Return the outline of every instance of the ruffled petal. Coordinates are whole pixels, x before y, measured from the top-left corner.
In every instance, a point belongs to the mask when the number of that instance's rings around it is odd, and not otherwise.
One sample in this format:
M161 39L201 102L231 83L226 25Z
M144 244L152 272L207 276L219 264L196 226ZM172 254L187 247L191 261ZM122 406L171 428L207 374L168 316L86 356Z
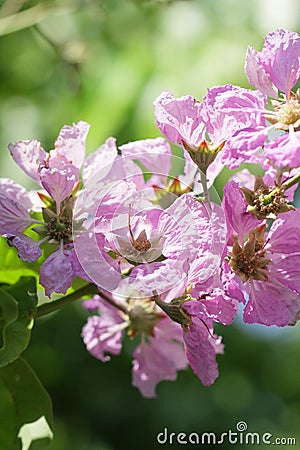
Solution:
M290 314L289 309L285 302L289 303L291 296L295 298L295 294L290 291L286 288L277 283L275 279L269 279L268 281L262 282L252 280L251 284L249 285L250 289L250 293L248 302L244 310L243 319L245 323L260 323L268 326L275 325L282 327L288 325L290 321Z
M268 234L268 247L272 253L276 253L280 255L287 255L300 252L300 209L296 209L295 211L291 211L282 214L274 221Z
M256 128L246 128L235 133L226 143L222 151L222 162L231 169L238 168L243 163L254 163L258 164L261 163L262 158L259 151L268 137L268 127L258 127Z
M21 233L33 222L26 208L20 203L10 198L5 195L0 193L0 234L16 234Z
M247 128L255 128L266 125L261 112L266 106L266 97L261 92L245 89L231 84L227 84L222 86L216 86L209 89L206 95L203 99L203 104L201 112L203 121L205 125L208 135L215 145L218 145L225 141L229 140L232 136L240 130Z
M216 350L209 339L210 335L206 325L197 317L193 317L193 323L187 332L184 332L184 340L186 348L186 354L189 364L196 375L201 381L204 386L209 386L213 384L219 373L218 370L218 366L216 360Z
M155 388L158 383L163 380L175 380L177 376L177 370L183 369L187 366L187 362L183 344L181 327L173 322L168 317L158 322L154 330L154 336L147 336L148 342L144 341L136 348L133 354L134 358L133 365L133 385L137 387L144 397L150 398L156 396Z
M71 261L72 257L72 249L71 251L60 248L50 255L45 261L42 266L40 270L40 284L45 288L45 292L48 297L54 292L65 294L72 282L76 275L74 273Z
M18 255L23 261L32 262L36 261L42 254L42 252L39 246L39 243L35 241L28 236L23 234L13 235L8 234L4 237L8 238L12 245L17 249Z
M160 138L142 140L128 143L119 147L121 151L124 158L135 159L139 161L153 174L158 174L164 176L168 176L170 171L171 165L172 150L168 142L164 139L159 137Z
M35 181L40 185L40 180L39 167L46 160L47 154L41 145L39 141L35 140L26 140L22 141L9 145L9 149L12 156L15 161L23 171Z
M220 323L224 325L229 325L233 320L236 313L236 307L229 296L220 288L216 288L211 291L209 295L206 295L204 299L199 298L198 300L194 300L185 302L183 307L186 312L193 316L206 320L207 318Z
M86 325L82 328L82 337L88 351L95 357L103 362L110 361L110 356L106 354L118 355L120 353L122 346L122 339L123 335L122 330L122 326L123 321L117 309L102 300L100 296L94 296L94 302L98 304L98 309L99 315L95 315L88 318Z
M16 183L12 180L7 178L0 178L0 196L1 194L14 201L20 204L25 208L28 210L31 210L33 205L30 196L30 192L27 192L25 188L22 186Z
M265 38L265 43L261 53L259 53L259 59L274 85L288 97L289 99L290 91L297 81L300 75L300 36L295 32L288 31L283 29L279 29L274 32L268 33Z
M273 265L272 268L270 265L269 269L272 271L272 275L282 284L292 291L300 295L300 253L293 253L286 256L282 254L281 258L279 255L274 256L272 261Z
M78 123L71 126L67 125L63 126L55 143L55 150L50 150L50 158L61 156L65 157L67 161L72 164L79 169L82 165L85 157L85 143L86 139L90 126L87 122L79 121Z
M89 155L86 159L83 165L82 172L82 177L84 184L87 184L89 180L91 180L95 176L99 181L100 179L104 180L113 167L113 164L118 155L116 144L116 139L113 137L111 137L106 140L104 144L100 146L97 150Z
M267 158L280 168L296 168L300 167L300 131L283 134L265 145L264 150L264 154L266 158Z
M181 145L183 140L188 146L196 147L200 144L204 136L204 125L201 116L201 103L200 103L192 97L187 95L179 98L175 98L172 93L165 91L154 101L156 123L161 132L173 143Z
M146 296L152 297L154 293L161 294L172 289L176 284L181 285L182 280L187 277L186 273L178 267L178 270L172 267L165 262L153 262L151 263L143 264L136 267L131 271L129 278L129 285Z
M74 246L77 257L76 265L72 259L72 261L76 275L80 273L80 270L84 272L84 278L92 281L97 285L108 291L114 290L118 285L121 280L121 276L120 267L118 261L109 256L107 252L108 248L108 243L104 235L100 234L94 234L84 230L74 241Z
M263 222L256 219L250 212L246 212L247 208L247 204L244 196L239 186L238 182L234 180L230 180L224 187L224 195L222 204L224 209L228 231L228 238L233 234L238 235L242 244L244 242L244 238L249 231L255 228ZM231 243L229 241L229 246Z
M78 181L79 173L79 169L69 162L65 157L61 156L50 158L49 162L49 166L41 169L40 174L41 183L44 188L55 201L56 201L58 209L59 210L61 202L70 195L74 187L75 182Z
M245 66L245 70L249 83L254 87L268 96L272 98L277 98L278 94L278 91L267 74L262 63L260 63L259 56L258 52L254 49L252 47L248 47L246 55Z

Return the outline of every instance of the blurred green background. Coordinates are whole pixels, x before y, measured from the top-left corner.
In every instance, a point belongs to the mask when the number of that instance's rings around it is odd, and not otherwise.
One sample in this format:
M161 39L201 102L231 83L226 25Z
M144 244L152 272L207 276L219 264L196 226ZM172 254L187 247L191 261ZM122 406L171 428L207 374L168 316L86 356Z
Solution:
M298 0L192 0L178 1L156 0L76 0L38 1L0 0L0 150L0 177L11 177L29 188L31 183L10 159L7 145L15 140L37 138L50 150L61 127L81 119L92 124L87 143L88 151L94 151L109 135L117 136L119 144L138 139L159 136L154 121L152 103L162 90L171 90L177 97L188 93L199 99L205 94L206 88L218 84L231 83L249 87L243 68L247 44L260 50L266 33L280 27L300 32L300 4ZM212 387L204 389L189 370L180 373L176 382L163 382L158 386L156 399L144 400L130 382L132 344L127 342L121 355L104 364L92 358L85 350L80 335L86 316L79 304L65 307L61 312L39 320L35 325L31 344L25 355L50 393L53 400L56 423L56 435L50 450L150 450L164 446L156 444L156 435L166 427L171 432L224 432L235 429L236 423L242 420L248 422L248 431L265 433L270 431L274 436L296 437L300 449L300 349L299 326L284 330L242 325L239 319L229 328L219 326L217 331L224 336L226 354L219 356L220 377ZM174 444L165 447L175 449L183 446ZM228 443L223 448L233 448ZM246 448L258 448L249 444Z

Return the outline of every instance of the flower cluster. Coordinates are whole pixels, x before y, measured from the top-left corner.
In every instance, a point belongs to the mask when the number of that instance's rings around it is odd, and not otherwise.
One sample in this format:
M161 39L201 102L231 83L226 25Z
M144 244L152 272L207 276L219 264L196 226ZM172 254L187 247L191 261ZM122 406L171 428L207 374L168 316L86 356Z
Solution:
M28 262L40 261L40 282L49 298L53 292L65 294L71 287L77 276L97 288L97 294L83 302L84 308L91 313L82 332L83 341L91 354L104 362L121 352L123 339L137 337L137 346L133 353L133 383L146 398L155 396L156 385L162 380L174 380L178 371L188 365L205 386L211 385L218 376L216 354L223 353L222 338L214 333L214 323L229 325L242 305L244 322L284 327L295 324L300 316L300 212L292 203L300 177L300 90L294 88L300 76L300 37L296 33L280 29L267 35L261 53L249 47L246 54L245 71L253 90L228 84L209 88L201 102L188 95L178 98L165 90L154 102L156 124L164 136L118 145L112 136L93 153L85 157L85 140L90 126L84 122L62 127L53 149L46 153L38 141L23 141L9 146L13 159L40 187L28 193L23 187L8 179L0 179L0 233L16 250L21 259ZM214 181L225 165L230 169L238 169L224 187L222 201L210 200ZM184 159L183 171L171 176L178 162L172 152L171 144L182 147Z

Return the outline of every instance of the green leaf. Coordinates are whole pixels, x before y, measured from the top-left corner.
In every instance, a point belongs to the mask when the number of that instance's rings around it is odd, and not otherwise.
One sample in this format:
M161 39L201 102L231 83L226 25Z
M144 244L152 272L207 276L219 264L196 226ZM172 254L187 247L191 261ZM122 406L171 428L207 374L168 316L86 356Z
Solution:
M30 340L31 330L34 322L33 318L37 303L36 281L34 277L22 277L13 285L5 285L0 288L0 367L4 366L17 359L26 348Z
M0 441L0 446L1 450L44 450L49 446L53 437L53 422L52 405L50 397L29 365L21 357L18 360L0 369L0 393L1 397L0 408L0 422L1 426Z
M7 292L13 296L19 305L19 315L22 317L27 316L32 316L35 310L38 301L36 285L36 279L33 277L29 277L21 276L15 284L3 287Z

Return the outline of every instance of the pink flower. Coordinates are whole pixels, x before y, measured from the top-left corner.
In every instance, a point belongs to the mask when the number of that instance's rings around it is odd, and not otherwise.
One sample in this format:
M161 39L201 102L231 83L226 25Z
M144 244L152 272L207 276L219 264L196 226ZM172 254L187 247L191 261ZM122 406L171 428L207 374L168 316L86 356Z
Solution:
M268 33L265 38L265 42L262 51L258 52L251 47L248 48L246 59L245 70L250 83L262 92L271 97L277 97L276 88L285 94L288 100L290 97L290 91L296 83L300 75L300 38L297 33L279 29L274 32Z
M282 30L266 35L263 51L259 53L249 46L246 58L245 69L250 83L259 90L252 91L228 85L212 89L213 95L208 95L209 105L213 107L207 115L206 129L209 135L215 129L217 134L222 128L219 118L226 117L227 127L230 131L234 122L238 120L238 127L229 132L222 153L222 162L232 169L239 167L242 162L262 163L262 155L274 164L281 168L293 168L299 166L297 135L300 125L300 92L292 93L291 89L296 83L300 74L300 36L296 33ZM279 100L271 100L273 109L266 110L266 95ZM280 130L280 132L289 132L285 137L276 135L271 140L273 130ZM278 89L285 94L278 97Z
M132 142L130 142L119 147L122 153L123 158L128 159L137 160L144 165L147 170L156 175L161 174L166 177L169 173L171 168L171 162L172 150L169 144L165 139L160 137L153 139L149 139Z
M88 320L82 331L83 340L89 352L95 357L104 362L109 361L110 357L107 353L118 355L121 351L124 326L123 327L124 322L117 308L104 301L98 294L90 300L84 302L83 305L86 309L97 311L99 315L94 315L88 318Z
M110 359L107 353L115 355L120 354L125 329L128 329L128 336L140 336L140 343L133 352L132 384L138 388L144 397L155 397L155 387L161 380L174 380L177 376L177 370L184 369L187 364L180 325L173 322L164 314L158 311L153 302L130 289L125 280L118 290L111 297L112 301L116 306L112 306L99 296L84 302L84 307L93 312L93 316L89 317L87 323L83 328L82 335L88 351L94 356L104 362ZM126 300L121 296L123 291L126 295Z
M212 384L218 375L218 368L216 360L216 354L223 353L223 346L221 342L221 338L215 335L213 330L214 322L218 322L227 325L232 322L237 310L235 287L234 282L224 275L224 283L221 282L219 270L226 236L221 207L214 205L211 217L207 217L206 230L203 225L204 242L203 247L198 249L197 257L191 262L186 278L181 278L180 283L176 283L170 291L165 293L161 296L165 303L157 304L174 318L180 317L179 321L182 325L182 330L187 359L191 368L204 385L208 386ZM179 305L182 315L173 312L175 305Z
M227 165L232 169L238 167L244 162L260 163L261 159L258 150L267 138L267 132L263 115L266 105L266 99L265 95L258 91L249 90L231 85L225 85L223 86L217 86L208 90L208 94L204 99L203 115L208 134L214 139L226 141L220 155L223 163Z
M72 191L76 182L78 181L79 169L83 161L85 154L85 141L90 125L84 122L79 122L71 127L67 126L63 127L55 143L55 149L47 153L37 140L25 141L21 141L15 144L10 144L9 148L13 158L23 171L44 188L55 201L59 213L61 203Z
M64 293L66 292L77 273L78 269L74 270L72 262L74 254L72 242L74 230L76 236L79 223L73 220L73 206L75 191L78 187L79 170L85 155L85 141L89 126L86 122L80 122L70 127L65 125L60 132L54 149L47 154L38 141L22 141L9 146L12 156L19 166L32 178L44 188L51 197L42 192L38 193L43 205L40 209L43 221L31 217L29 212L35 210L30 196L24 188L7 179L0 180L0 233L7 238L10 244L16 247L19 256L23 261L33 262L43 254L39 246L46 241L56 246L53 253L46 259L41 268L40 277L40 283L45 287L46 295L50 296L53 291ZM33 229L41 239L36 241L24 233L28 227L35 225Z
M153 205L147 198L149 187L142 191L138 190L135 184L123 181L102 184L96 184L95 190L85 191L77 203L78 209L83 218L87 214L88 218L84 225L91 238L85 241L93 240L96 245L98 237L102 236L100 246L82 244L83 237L78 237L75 242L75 246L79 261L90 278L97 277L96 284L106 289L110 289L107 285L107 277L109 266L113 271L113 279L121 278L121 273L129 270L129 279L133 287L147 295L153 296L152 287L155 285L158 292L169 289L174 283L174 277L179 280L185 273L182 268L195 258L204 245L209 246L205 240L208 235L204 233L202 217L206 208L191 196L183 195L177 198L171 206L164 210L160 207ZM94 270L96 259L105 262L108 266L106 270ZM77 207L74 216L80 218L77 214Z
M283 326L296 323L300 309L300 271L299 266L300 244L299 240L300 220L300 211L296 210L281 214L273 223L268 233L265 232L266 226L263 221L250 222L251 213L245 213L247 205L244 197L237 194L237 185L235 181L230 181L226 186L223 203L227 222L231 231L228 236L229 254L229 264L237 279L248 301L244 311L244 321L248 323L261 323L267 325Z
M208 179L212 182L222 169L225 162L231 168L237 167L244 162L260 162L258 149L266 139L265 121L263 115L266 105L266 96L261 93L231 85L211 87L201 103L186 95L176 100L171 93L163 92L154 103L155 109L156 122L161 132L174 143L182 145L189 151L200 151L202 146L205 153L211 153L211 161L207 174ZM242 142L238 141L242 135ZM245 149L245 141L248 141ZM205 141L207 136L209 140Z
M40 284L44 286L46 295L50 297L51 293L54 292L65 294L72 282L76 275L74 272L72 262L72 254L74 250L65 249L62 243L60 248L52 253L45 261L42 266L40 270Z
M241 162L259 162L258 154L259 148L264 147L264 155L272 164L282 168L290 168L299 167L297 134L300 124L300 91L291 92L292 87L297 83L300 75L300 39L299 34L280 29L266 36L262 53L249 47L246 57L245 69L250 83L264 94L279 100L271 100L272 110L265 109L265 105L254 105L247 111L261 121L257 127L249 126L234 135L227 143L223 153L223 162L233 169L239 166ZM235 114L239 107L233 102L228 105L227 114ZM269 142L271 136L270 132L276 130L289 133L283 136L278 134ZM278 90L283 93L278 98ZM269 123L268 125L262 122L266 119Z
M160 320L155 327L153 336L149 335L146 339L142 339L140 345L136 347L133 353L134 358L133 365L133 385L137 387L144 397L150 398L156 396L155 388L158 383L163 380L175 380L177 377L177 371L185 369L187 365L187 361L183 345L182 335L180 326L172 321L167 317Z
M155 109L155 117L156 123L161 132L173 143L181 145L183 141L188 147L197 148L203 139L204 135L204 125L201 116L201 103L192 97L187 95L179 98L175 98L172 93L166 91L161 93L154 103Z

